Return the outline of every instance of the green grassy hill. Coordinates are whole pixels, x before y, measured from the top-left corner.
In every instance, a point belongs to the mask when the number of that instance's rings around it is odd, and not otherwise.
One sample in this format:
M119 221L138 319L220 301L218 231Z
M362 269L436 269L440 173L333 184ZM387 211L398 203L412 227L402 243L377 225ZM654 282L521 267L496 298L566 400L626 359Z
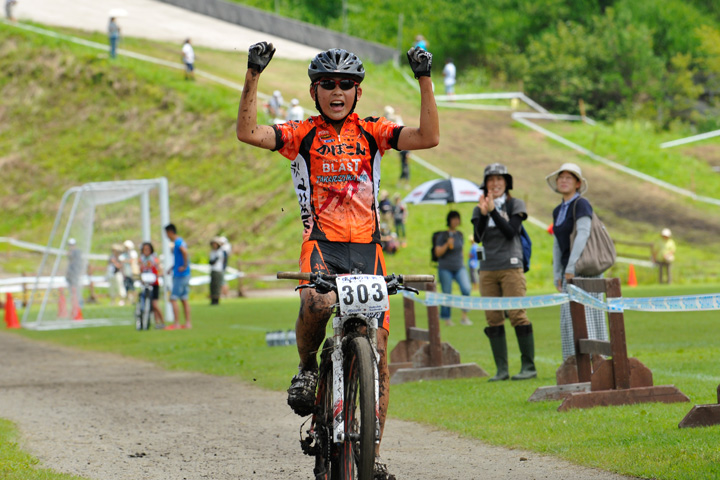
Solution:
M206 263L208 239L221 231L233 241L237 258L247 261L278 261L255 269L264 273L295 268L301 234L297 204L290 181L289 162L280 155L239 144L233 131L239 92L201 79L186 83L181 72L121 57L111 62L103 52L30 33L2 24L0 28L0 88L4 94L0 109L0 163L4 177L0 189L4 213L0 218L0 234L40 243L46 242L63 191L86 182L167 176L170 186L172 218L188 241L194 262ZM718 209L687 200L581 158L511 120L508 113L441 110L441 146L419 153L424 159L455 176L481 181L485 164L503 161L515 176L515 195L527 200L530 213L547 222L559 198L548 189L543 177L567 160L581 163L590 181L589 197L616 238L655 241L660 227L673 227L679 245L678 280L701 281L715 276L720 264L717 236L720 231ZM720 149L720 141L661 155L658 144L667 139L640 127L589 127L554 123L551 127L617 161L624 159L633 167L703 194L720 196L720 181L710 168ZM360 115L381 114L385 104L392 104L408 125L417 124L419 96L390 65L369 65L364 95L357 108ZM408 247L387 259L390 271L421 273L433 270L428 253L431 231L442 229L448 206L411 206ZM308 108L306 63L275 59L262 76L260 90L266 93L279 88L287 99L297 97ZM241 84L247 60L244 54L197 48L199 68ZM528 279L532 287L550 288L550 236L537 227L529 227L534 243L533 266ZM122 47L176 62L178 46L128 38ZM98 221L106 233L98 238L101 247L123 238L136 221L103 216ZM3 274L31 271L38 260L9 250L0 260ZM382 189L407 193L396 181L400 173L397 153L389 152L384 159ZM436 175L412 163L412 186ZM465 234L469 238L472 204L457 205L463 216ZM76 35L104 42L103 35L72 31ZM652 271L639 271L641 281L652 281ZM624 277L626 267L620 264L615 273ZM678 137L690 132L674 131Z

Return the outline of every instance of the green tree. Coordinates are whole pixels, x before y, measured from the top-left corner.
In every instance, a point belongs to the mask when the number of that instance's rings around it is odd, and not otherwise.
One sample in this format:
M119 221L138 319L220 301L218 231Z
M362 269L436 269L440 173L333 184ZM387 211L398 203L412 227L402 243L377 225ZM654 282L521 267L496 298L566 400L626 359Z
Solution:
M636 102L641 102L654 97L660 85L657 80L662 78L663 61L654 55L651 31L643 25L635 22L627 11L616 13L612 8L608 8L605 15L595 15L588 28L573 22L558 23L554 31L546 31L530 43L526 53L528 68L525 78L526 91L543 104L559 111L577 111L578 100L582 98L596 117L608 118L631 113Z

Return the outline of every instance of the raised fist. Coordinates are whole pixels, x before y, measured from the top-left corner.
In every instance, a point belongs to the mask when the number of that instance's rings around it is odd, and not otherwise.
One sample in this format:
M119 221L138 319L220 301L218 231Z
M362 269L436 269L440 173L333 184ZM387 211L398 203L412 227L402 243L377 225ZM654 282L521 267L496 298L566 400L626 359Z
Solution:
M264 70L269 63L275 53L275 49L272 43L264 42L260 42L250 46L248 56L248 68L253 69L260 73Z
M416 79L420 78L422 76L431 77L432 54L421 48L417 47L413 47L406 53L412 70Z

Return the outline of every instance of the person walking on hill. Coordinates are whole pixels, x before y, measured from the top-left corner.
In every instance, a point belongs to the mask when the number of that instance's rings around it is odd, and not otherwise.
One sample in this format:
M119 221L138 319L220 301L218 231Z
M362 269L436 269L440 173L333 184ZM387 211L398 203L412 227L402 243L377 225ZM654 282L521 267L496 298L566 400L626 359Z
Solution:
M448 96L454 96L455 90L456 79L456 75L457 71L452 59L452 58L447 57L443 71L445 94Z
M666 271L666 283L671 284L671 264L675 261L676 246L675 241L671 239L672 234L670 228L663 228L661 232L662 241L659 250L656 252L653 246L653 259L658 266L659 276L659 283L663 284L663 271Z
M191 43L191 39L188 37L182 47L182 58L185 65L185 80L194 80L194 69L195 57L194 50Z
M190 268L189 255L186 242L177 233L176 226L172 223L165 226L165 231L168 238L173 244L173 250L174 264L172 268L168 270L168 274L173 273L173 282L170 300L172 306L174 317L174 323L167 326L166 329L172 330L177 328L188 329L192 327L188 300L189 296ZM185 321L183 325L179 325L179 311L177 301L180 300L183 306Z
M108 28L108 35L110 47L110 58L116 58L117 54L117 47L121 34L121 30L119 26L116 21L116 17L111 17L109 21Z
M588 182L582 175L581 167L573 163L566 163L545 178L551 189L562 196L562 202L553 211L553 231L554 235L553 262L554 282L558 291L567 293L567 281L575 277L575 264L582 254L590 235L593 211L590 201L581 196L588 191ZM563 361L575 354L573 330L569 303L561 305L561 317L560 321ZM603 311L586 306L586 320L589 339L608 340L608 334ZM571 242L572 231L576 231L576 238ZM602 278L599 276L591 278Z
M469 296L471 292L471 288L469 276L464 264L464 257L463 253L464 239L463 233L457 229L462 221L458 211L450 211L446 218L448 230L437 235L434 246L435 254L438 259L438 276L441 286L442 292L448 294L452 293L453 280L459 284L462 295ZM447 326L453 326L454 324L451 319L451 307L441 306L440 319L444 321ZM462 310L461 324L469 326L473 322L469 319L467 310Z
M290 167L300 207L304 230L300 263L302 272L350 273L356 268L366 274L386 275L386 269L380 242L380 226L377 195L380 183L381 157L388 149L407 150L431 148L439 143L439 121L430 78L432 61L431 53L414 48L407 53L410 66L419 82L421 99L420 127L400 126L384 118L360 118L354 111L363 93L361 84L365 77L365 67L356 55L343 49L335 48L319 53L309 64L310 96L320 114L299 122L289 122L271 126L257 126L257 89L260 76L275 52L273 45L263 42L250 46L247 71L238 112L237 137L240 141L269 150L275 150L293 162ZM296 324L296 337L300 361L298 374L293 377L288 393L288 403L297 414L304 416L311 413L314 403L318 377L317 352L325 336L326 325L333 311L334 294L321 294L312 289L303 289L300 294L301 305ZM389 398L389 373L387 359L389 312L385 312L377 330L379 400L378 415L381 439L384 427ZM379 458L380 442L376 443L375 480L391 480L395 478Z
M513 178L503 164L495 163L485 167L483 192L473 212L472 221L474 228L474 240L482 244L484 255L480 260L480 292L483 297L524 297L526 293L526 281L523 269L523 253L520 235L522 223L527 217L526 207L523 201L511 196L510 191L513 187ZM512 377L513 381L535 378L537 374L534 359L534 343L533 328L524 309L508 311L509 319L515 331L521 355L521 371ZM505 315L503 311L495 310L485 310L487 325L485 331L490 343L497 370L496 375L489 381L500 381L509 379L507 343L504 325Z
M6 17L9 21L13 22L16 20L13 14L13 9L17 3L17 0L5 0L5 9Z
M305 117L305 113L303 107L299 105L299 101L297 98L293 98L290 103L290 107L288 111L287 118L288 121L302 121Z

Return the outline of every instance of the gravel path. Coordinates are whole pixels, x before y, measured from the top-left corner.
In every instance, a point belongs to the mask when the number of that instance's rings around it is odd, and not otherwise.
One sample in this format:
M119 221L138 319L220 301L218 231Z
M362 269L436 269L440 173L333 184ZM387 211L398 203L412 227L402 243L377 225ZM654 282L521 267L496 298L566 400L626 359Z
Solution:
M0 376L0 416L15 421L21 431L21 446L39 458L42 466L96 480L138 480L253 479L280 480L312 478L312 459L301 454L298 442L301 420L289 411L282 393L266 391L234 379L191 373L165 371L149 363L110 354L81 351L25 339L12 333L2 332L0 338L3 366ZM529 452L487 446L477 441L412 423L389 419L383 444L384 456L400 480L555 479L617 480L625 477L580 467L549 457Z

